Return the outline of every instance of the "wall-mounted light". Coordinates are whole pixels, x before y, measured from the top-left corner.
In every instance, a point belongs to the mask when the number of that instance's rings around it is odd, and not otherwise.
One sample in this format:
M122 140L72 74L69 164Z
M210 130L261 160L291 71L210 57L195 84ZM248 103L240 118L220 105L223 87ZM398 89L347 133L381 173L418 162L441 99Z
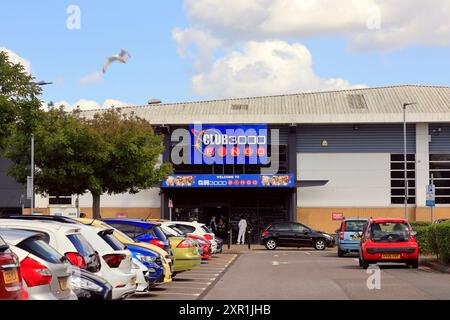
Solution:
M321 144L322 147L328 147L329 145L327 140L323 140Z
M360 126L358 125L354 125L353 128L354 131L359 131L360 130Z

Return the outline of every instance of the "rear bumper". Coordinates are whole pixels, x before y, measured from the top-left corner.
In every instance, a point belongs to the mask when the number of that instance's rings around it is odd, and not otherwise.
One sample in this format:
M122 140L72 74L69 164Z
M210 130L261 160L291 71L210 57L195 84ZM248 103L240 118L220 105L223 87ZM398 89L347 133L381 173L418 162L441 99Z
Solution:
M180 258L175 260L174 265L174 272L181 272L190 270L196 268L200 266L202 260L200 256L193 258Z
M419 255L419 250L417 247L401 248L402 247L396 248L382 248L370 247L363 250L363 256L365 261L376 262L400 262L410 260L414 260L418 259ZM400 256L398 259L384 258L383 257L384 254L399 254Z
M359 248L359 242L346 242L340 241L342 242L338 242L337 246L339 250L350 252L358 252Z

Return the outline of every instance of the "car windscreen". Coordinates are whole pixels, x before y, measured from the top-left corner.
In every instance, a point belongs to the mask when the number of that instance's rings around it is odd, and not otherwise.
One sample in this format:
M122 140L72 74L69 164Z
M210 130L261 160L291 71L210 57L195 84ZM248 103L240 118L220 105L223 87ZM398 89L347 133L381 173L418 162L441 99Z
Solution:
M165 234L161 229L160 227L155 225L152 229L154 233L157 238L163 241L167 241L167 238Z
M208 227L206 225L202 225L201 228L204 232L208 233L212 233L212 230Z
M125 250L125 246L116 238L115 238L113 234L109 233L102 233L104 234L100 235L103 240L108 243L108 245L116 251L118 251Z
M57 264L61 263L67 259L59 253L52 247L43 240L37 237L32 237L34 238L29 238L23 241L16 246L23 250L24 250L46 261L52 263Z
M67 235L67 237L71 242L74 246L80 255L81 255L86 257L96 253L94 249L84 237L80 234L69 234L71 235Z
M408 224L403 222L383 222L381 223L372 223L370 232L372 241L377 242L400 242L409 241L410 237L410 232Z
M345 227L344 232L362 232L363 230L363 228L366 223L366 221L362 220L347 220L349 221L345 221Z

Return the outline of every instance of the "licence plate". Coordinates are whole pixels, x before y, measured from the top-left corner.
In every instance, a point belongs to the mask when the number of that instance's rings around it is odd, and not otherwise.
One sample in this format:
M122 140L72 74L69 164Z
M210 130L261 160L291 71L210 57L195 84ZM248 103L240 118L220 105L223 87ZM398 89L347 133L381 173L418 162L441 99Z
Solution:
M8 270L2 271L4 282L6 284L16 283L19 282L19 278L18 274L17 269L10 269L12 270Z
M399 254L382 254L382 259L400 259L401 257L401 255Z
M69 288L69 284L67 276L66 278L60 278L58 279L61 290L68 290Z

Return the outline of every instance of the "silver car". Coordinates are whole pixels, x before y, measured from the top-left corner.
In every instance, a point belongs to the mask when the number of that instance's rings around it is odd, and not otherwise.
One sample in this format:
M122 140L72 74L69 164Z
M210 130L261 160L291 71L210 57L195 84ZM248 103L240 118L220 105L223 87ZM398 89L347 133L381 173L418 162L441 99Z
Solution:
M28 294L30 300L76 300L77 298L71 288L71 266L65 257L60 254L43 240L43 235L35 232L11 229L0 229L0 235L8 244L13 252L19 257L20 263L20 268L23 280L24 287Z

